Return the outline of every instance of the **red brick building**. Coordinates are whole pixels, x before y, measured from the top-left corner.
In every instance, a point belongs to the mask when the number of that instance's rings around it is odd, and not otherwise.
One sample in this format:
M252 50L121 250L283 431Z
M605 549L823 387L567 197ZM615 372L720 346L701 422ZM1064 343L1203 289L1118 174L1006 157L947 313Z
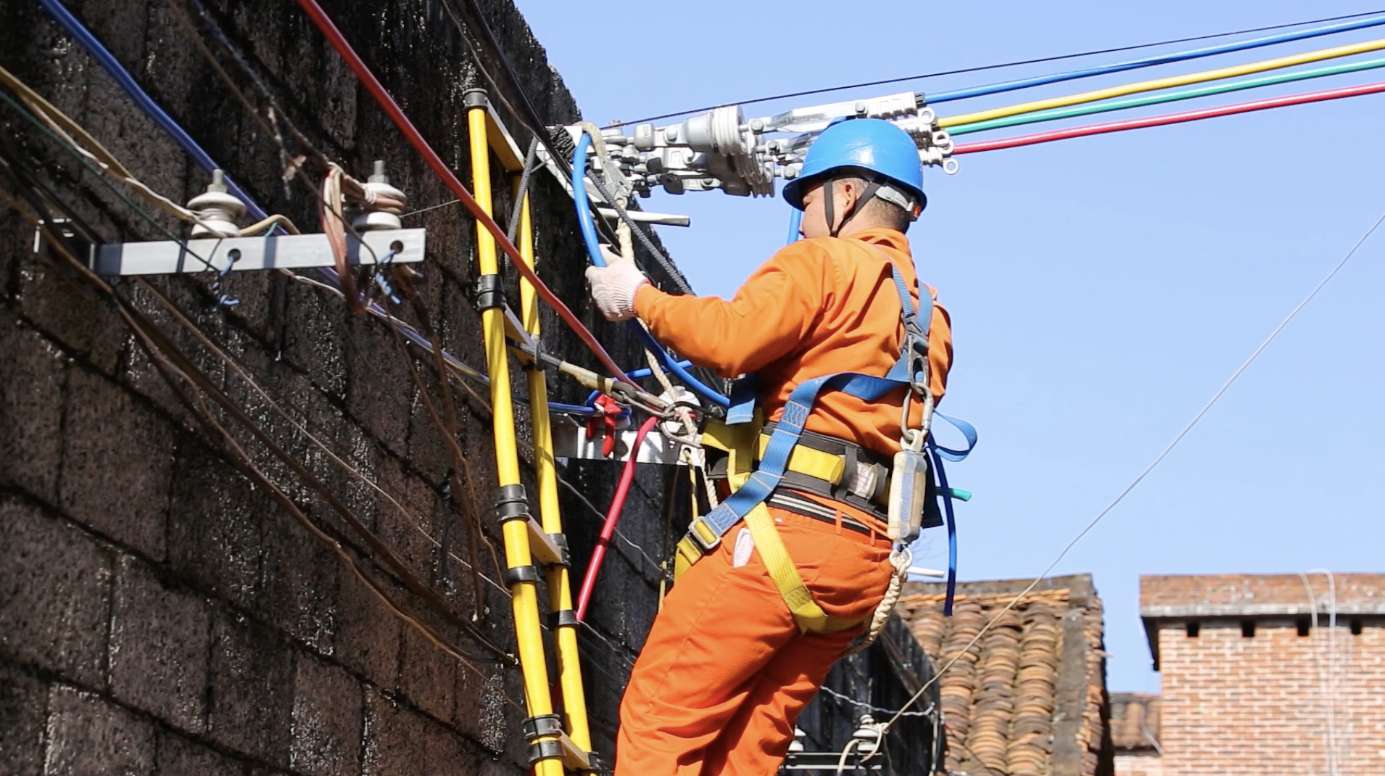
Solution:
M1269 773L1327 774L1331 776L1377 776L1385 773L1385 574L1145 576L1141 582L1141 611L1156 669L1163 675L1157 738L1162 776L1258 776ZM1147 758L1122 757L1123 775L1151 765Z

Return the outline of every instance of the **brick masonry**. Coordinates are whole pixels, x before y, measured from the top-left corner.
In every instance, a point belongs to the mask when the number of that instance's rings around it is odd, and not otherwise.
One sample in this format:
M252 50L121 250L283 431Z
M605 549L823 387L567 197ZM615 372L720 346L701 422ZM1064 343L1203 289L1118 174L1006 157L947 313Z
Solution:
M0 774L295 774L297 775L522 773L518 671L478 659L464 664L445 656L392 614L341 561L235 465L223 439L198 423L107 300L59 262L32 255L33 227L0 201L0 607ZM427 619L481 659L488 654L457 625L474 622L480 638L513 650L508 598L439 550L444 536L458 559L470 558L465 521L481 514L491 544L500 544L490 514L495 473L488 416L476 401L459 400L459 440L476 483L454 510L445 490L453 460L409 376L410 356L376 321L355 318L331 295L264 272L231 275L225 290L242 301L231 311L214 307L205 275L153 280L288 412L282 417L160 307L149 290L128 280L117 287L316 480L358 516L446 605L455 622ZM315 230L315 200L299 183L285 183L279 147L222 84L178 21L177 0L72 0L68 4L154 97L267 208ZM417 208L448 202L452 195L428 172L293 4L267 0L206 0L212 14L314 144L359 176L378 158ZM151 187L180 202L201 191L208 178L35 3L1 3L0 49L4 65L85 126ZM461 94L476 84L477 62L440 3L409 0L359 3L323 0L329 12L454 170L469 169ZM610 753L620 692L657 606L661 559L688 515L663 515L668 470L643 466L624 515L625 540L613 543L583 637L583 662L597 751ZM103 241L156 240L178 226L160 214L147 221L6 106L0 112L6 147ZM446 348L467 365L483 366L479 319L470 304L474 223L455 205L409 219L428 229L430 250L420 291ZM547 174L535 174L531 196L541 273L621 362L640 363L643 351L626 328L602 321L586 304L581 244L567 195ZM545 121L568 124L581 114L510 0L481 0L491 26ZM573 463L562 498L576 568L583 568L617 471L608 463ZM225 415L218 415L275 483L353 554L375 556L311 487ZM851 675L881 703L907 698L905 686L861 673L869 665L923 676L926 659L905 653L859 657L833 675ZM814 740L840 747L856 724L853 713L814 713ZM543 313L546 350L594 366L552 314ZM301 424L392 496L393 504L336 465L299 432ZM395 598L419 612L427 609L378 561L365 569ZM559 380L552 398L579 402L585 391ZM508 187L497 180L497 212L508 213ZM495 579L488 549L480 547L481 568ZM8 176L0 173L0 190L18 195ZM917 750L898 760L922 769ZM530 436L520 407L522 450Z
M1327 773L1355 776L1385 773L1385 622L1377 610L1385 595L1385 575L1337 575L1337 627L1329 629L1327 584L1322 574L1308 577L1319 612L1318 627L1313 627L1309 596L1299 575L1219 577L1147 577L1142 580L1142 606L1162 674L1161 768L1160 776L1247 776L1272 772ZM1132 776L1142 772L1132 767L1150 758L1126 758L1131 768L1120 772ZM1336 771L1328 771L1329 738L1333 739ZM1274 611L1302 612L1288 617ZM1177 617L1180 606L1189 613Z
M335 556L235 467L223 441L201 426L153 367L109 302L64 267L30 253L34 228L0 204L0 574L0 774L279 774L520 773L517 671L480 660L465 668L400 623ZM509 601L483 580L478 613L472 578L457 560L444 567L436 541L446 532L457 557L470 557L464 520L489 514L495 478L488 415L473 403L461 405L461 440L477 485L457 515L443 494L452 461L409 376L408 356L378 322L353 318L333 296L265 274L234 275L226 288L242 302L229 312L211 306L206 276L156 280L210 338L228 350L294 418L290 424L189 336L134 282L119 287L286 449L360 516L463 623L475 620L486 639L513 649ZM283 184L277 146L222 85L178 22L174 0L130 4L75 0L68 5L169 112L267 207L316 228L312 195L297 183ZM378 157L417 208L450 200L292 3L211 1L216 20L277 92L293 119L324 151L362 177ZM208 178L129 102L97 64L32 3L0 3L2 64L80 121L146 182L179 202L201 190ZM326 8L456 170L468 170L461 94L476 83L472 54L439 4L405 0L366 4L328 0ZM620 596L597 600L584 650L599 751L610 752L618 694L657 604L658 568L619 541L605 564L603 585ZM474 226L460 207L444 207L409 221L429 228L430 256L421 290L449 351L468 364L483 367L478 317L469 304ZM163 235L5 106L0 128L61 201L107 241L161 239ZM534 216L544 276L623 362L639 362L642 354L622 327L607 325L585 308L582 253L569 198L550 177L533 177ZM553 123L573 122L581 114L515 8L506 0L484 0L487 17L538 108ZM632 537L656 559L669 544L661 496L668 471L646 466L625 513ZM223 416L256 461L319 523L359 551L364 545L312 491ZM397 509L311 447L292 425L301 422L401 503ZM593 504L607 504L617 469L608 464L588 464L565 473ZM564 491L579 570L600 517ZM544 314L545 344L556 355L591 363L553 315ZM415 612L427 610L378 564L366 569ZM555 382L555 399L581 401L577 386ZM446 636L483 655L459 628L443 626ZM508 213L508 186L499 186L497 209ZM486 518L490 542L499 545L498 529ZM498 577L482 548L483 570Z

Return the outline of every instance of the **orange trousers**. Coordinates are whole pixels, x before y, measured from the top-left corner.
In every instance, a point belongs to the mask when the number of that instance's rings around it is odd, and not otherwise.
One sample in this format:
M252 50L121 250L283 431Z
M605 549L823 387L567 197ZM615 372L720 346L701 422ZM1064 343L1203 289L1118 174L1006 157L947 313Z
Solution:
M862 619L861 627L830 634L801 634L756 552L748 530L739 524L726 533L721 545L685 572L665 600L633 670L621 704L615 767L615 776L685 776L709 774L768 776L776 771L791 745L796 717L816 693L833 663L843 654L883 597L892 573L889 539L879 534L869 537L832 524L769 508L791 557L818 604L830 616Z

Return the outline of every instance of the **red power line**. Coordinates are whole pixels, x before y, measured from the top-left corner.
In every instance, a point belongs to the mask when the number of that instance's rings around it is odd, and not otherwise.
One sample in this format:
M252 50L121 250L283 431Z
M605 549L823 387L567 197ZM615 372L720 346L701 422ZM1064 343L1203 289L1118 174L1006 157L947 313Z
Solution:
M595 337L526 263L518 250L499 226L479 205L468 190L442 160L347 41L316 0L299 0L299 5L328 40L426 163L481 225L494 236L496 244L509 256L513 265L535 288L541 298L556 311L562 320L583 342L612 375L626 382L631 382Z
M956 155L1006 149L1113 132L1168 125L1289 106L1298 105L1385 92L1385 81L1369 84L1267 99L1225 106L1116 122L1110 122L988 141L958 144L953 153Z
M629 451L629 457L625 464L596 544L593 549L579 592L576 608L577 621L584 621L598 574L608 547L614 534L635 475L639 450L645 438L659 420L657 417L649 417L639 428Z

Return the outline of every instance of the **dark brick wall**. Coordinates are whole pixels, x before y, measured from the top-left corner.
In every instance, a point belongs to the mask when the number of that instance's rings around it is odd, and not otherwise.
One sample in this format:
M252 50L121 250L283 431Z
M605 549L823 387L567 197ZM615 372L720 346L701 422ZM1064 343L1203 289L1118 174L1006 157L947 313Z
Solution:
M490 663L467 669L392 616L340 560L235 468L222 440L198 426L105 298L50 258L30 254L34 228L0 205L0 706L0 775L79 773L294 774L502 773L518 771L519 673ZM460 440L478 485L457 515L443 494L452 463L442 435L427 414L397 341L376 321L352 317L335 297L267 274L235 275L227 290L243 302L231 311L214 307L205 275L156 280L210 337L244 365L276 400L404 506L406 515L340 469L187 334L134 282L118 286L281 444L348 505L463 619L508 650L513 644L508 598L484 582L478 613L470 575L459 562L444 565L434 539L447 531L457 557L470 557L463 520L489 513L495 478L488 418L481 408L460 401ZM262 204L316 231L312 195L298 183L284 184L278 146L228 93L180 26L171 0L132 4L88 1L69 4L137 78ZM319 147L360 176L379 157L416 208L451 200L292 4L260 0L211 4L218 21L273 86L291 117ZM83 124L145 181L178 202L201 190L208 179L33 2L2 2L0 8L2 63ZM461 94L475 83L470 50L436 1L338 2L327 9L455 170L469 170ZM609 753L618 694L656 605L659 570L628 544L615 543L591 619L599 634L582 637L598 747ZM429 229L430 256L421 290L450 353L483 368L479 319L468 301L474 224L454 205L408 220ZM6 107L0 115L7 146L106 241L166 238ZM595 329L618 359L636 363L639 352L624 330L595 320L584 302L581 249L568 198L547 175L532 179L537 241L545 278ZM577 120L577 108L510 2L487 0L489 19L538 108L554 123ZM646 466L626 511L626 534L657 560L668 546L662 510L666 471ZM305 483L223 416L257 461L320 524L362 546ZM599 463L571 467L564 475L596 506L608 503L616 467ZM580 570L600 517L565 490L564 505ZM553 315L544 315L547 348L581 363L592 363ZM367 569L418 612L424 607L378 565ZM555 398L580 402L583 391L554 379ZM442 628L455 643L471 644L459 629Z

